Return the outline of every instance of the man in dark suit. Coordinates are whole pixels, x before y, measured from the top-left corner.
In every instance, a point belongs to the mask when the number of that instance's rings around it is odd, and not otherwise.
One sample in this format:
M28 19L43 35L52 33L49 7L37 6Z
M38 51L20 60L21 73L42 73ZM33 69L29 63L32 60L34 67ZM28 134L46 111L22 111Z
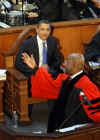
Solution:
M31 75L35 72L35 68L34 70L28 67L24 62L22 58L22 53L25 52L30 56L33 55L36 62L37 66L41 66L42 64L42 58L43 60L42 52L43 46L43 42L45 42L45 44L47 51L47 61L46 66L48 66L49 72L50 72L52 76L56 76L57 72L58 74L60 69L60 65L62 61L61 54L59 52L59 48L57 39L51 36L50 35L51 31L51 27L50 23L46 20L41 20L38 24L36 29L37 35L24 41L19 48L19 51L16 58L15 64L16 68L20 71L25 75L28 77L30 77L30 75Z
M50 35L51 30L51 26L49 22L46 20L41 20L38 24L36 29L37 35L24 41L19 48L19 51L16 57L15 66L17 69L25 75L27 76L28 80L28 88L30 98L31 96L30 88L31 89L30 77L36 70L39 66L43 65L48 68L49 73L53 76L52 77L56 78L57 75L60 71L60 65L62 61L61 54L60 56L58 45L57 39L51 36ZM30 56L34 56L35 62L36 60L37 67L33 69L29 68L24 62L22 58L23 51L24 52L25 52ZM43 59L42 50L43 52L43 42L45 43L45 47L47 51L46 56L46 62L48 62L44 64L42 63ZM29 111L30 109L29 114L31 114L31 112L32 106L31 108L30 106Z

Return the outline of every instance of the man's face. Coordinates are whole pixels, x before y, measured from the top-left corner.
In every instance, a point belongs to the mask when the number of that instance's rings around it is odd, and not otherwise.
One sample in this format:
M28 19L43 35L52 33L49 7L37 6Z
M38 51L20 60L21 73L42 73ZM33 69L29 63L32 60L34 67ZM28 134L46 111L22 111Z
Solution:
M50 25L48 24L42 23L42 25L41 23L39 27L37 27L37 33L42 40L46 40L50 34L51 28L50 30Z

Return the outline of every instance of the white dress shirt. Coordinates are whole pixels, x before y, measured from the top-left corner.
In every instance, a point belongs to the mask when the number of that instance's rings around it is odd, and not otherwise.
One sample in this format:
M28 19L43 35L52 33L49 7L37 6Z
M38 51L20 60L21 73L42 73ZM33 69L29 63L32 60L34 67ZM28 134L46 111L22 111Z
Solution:
M43 47L43 43L44 41L47 49L47 41L45 40L41 40L41 39L37 34L37 39L39 50L39 68L42 64L43 57L42 52Z

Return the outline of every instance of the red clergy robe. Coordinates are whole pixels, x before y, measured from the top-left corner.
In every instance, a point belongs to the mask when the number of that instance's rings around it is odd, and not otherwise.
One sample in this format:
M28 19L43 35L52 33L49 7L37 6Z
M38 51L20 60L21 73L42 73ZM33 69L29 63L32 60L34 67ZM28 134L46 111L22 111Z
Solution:
M100 98L100 92L96 85L92 82L91 82L87 76L85 75L83 76L79 79L75 85L76 88L81 88L85 95L88 99L88 100L93 101L91 100L95 100L99 98ZM99 108L100 104L100 99L99 102L96 102L90 106L91 105L86 105L84 104L82 105L84 109L84 110L90 119L91 119L96 122L100 122L100 106ZM96 109L93 107L97 107L98 105L98 108ZM89 107L91 107L93 108L89 110ZM81 101L81 96L80 99Z
M36 74L31 76L31 83L32 87L31 89L32 93L32 97L34 98L38 98L53 99L57 99L58 95L59 94L62 82L64 80L69 77L68 75L63 73L64 74L59 74L57 78L55 79L54 80L51 76L44 68L40 67L36 73ZM75 84L74 86L77 88L81 88L85 95L90 101L93 100L100 98L100 92L99 90L94 83L90 81L88 77L85 75L83 75ZM100 122L100 101L98 102L97 102L91 105L92 108L93 107L93 109L89 109L90 106L88 105L83 104L82 107L83 105L84 110L90 119L91 119L95 122ZM80 96L79 95L80 100L82 100ZM94 109L95 108L94 107L99 107L96 109Z
M44 68L40 67L37 71L36 74L31 76L31 84L32 88L31 89L32 93L32 97L39 98L51 99L55 99L57 98L61 87L62 81L66 79L66 78L69 76L63 73L58 75L59 76L55 79L53 79L49 73Z

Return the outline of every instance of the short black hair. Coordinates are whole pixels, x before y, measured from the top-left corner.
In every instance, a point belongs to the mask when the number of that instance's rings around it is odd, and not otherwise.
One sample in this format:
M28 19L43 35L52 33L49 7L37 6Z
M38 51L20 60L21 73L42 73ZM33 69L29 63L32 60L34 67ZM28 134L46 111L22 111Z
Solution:
M48 20L42 19L44 20L40 20L37 25L38 28L41 24L48 24L50 27L51 30L51 26L52 27L50 22Z

